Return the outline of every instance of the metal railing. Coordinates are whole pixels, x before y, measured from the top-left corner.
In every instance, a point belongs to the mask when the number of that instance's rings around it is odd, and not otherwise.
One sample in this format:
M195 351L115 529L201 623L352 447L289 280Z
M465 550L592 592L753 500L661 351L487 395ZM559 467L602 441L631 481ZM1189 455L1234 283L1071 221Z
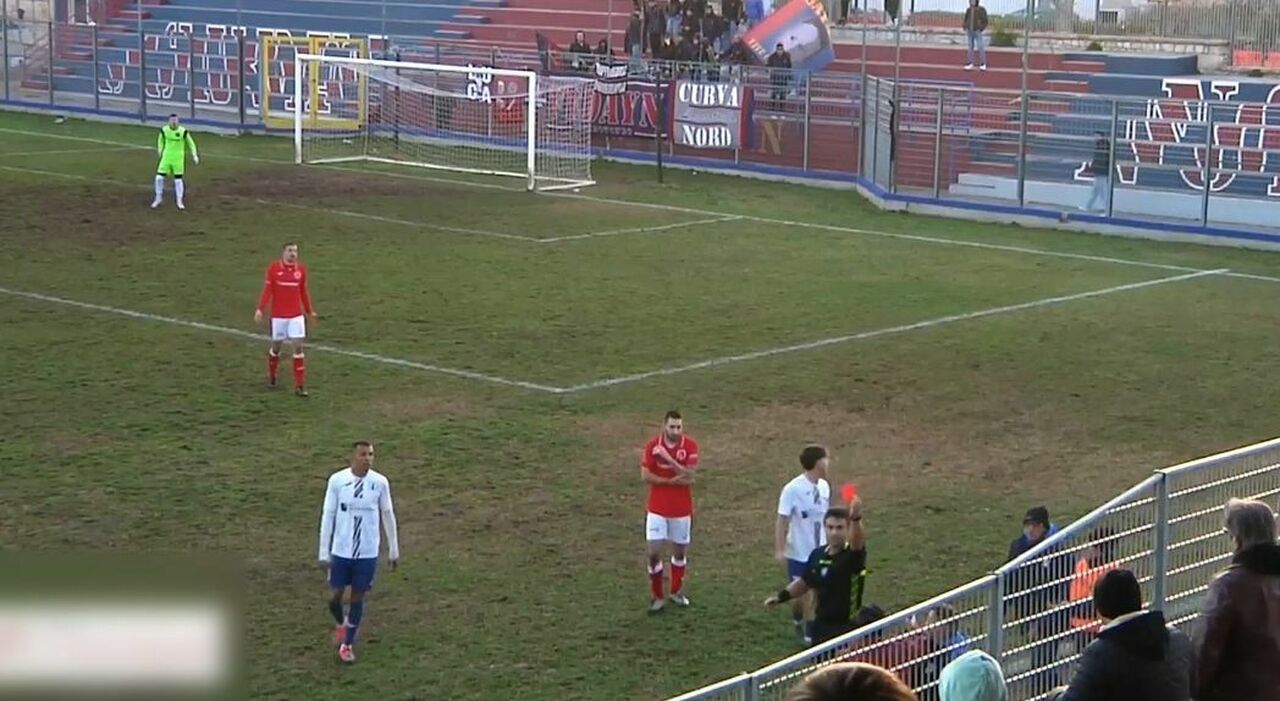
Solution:
M1131 569L1140 581L1147 607L1164 611L1167 620L1185 629L1193 624L1212 575L1230 562L1231 546L1223 531L1223 506L1229 497L1259 499L1275 504L1280 496L1280 438L1161 470L1045 539L1042 543L984 577L853 632L760 669L677 697L678 701L778 701L807 674L833 662L862 660L896 672L924 701L937 699L937 681L944 665L968 649L984 649L1001 662L1014 700L1039 701L1052 689L1067 683L1082 651L1097 633L1101 623L1092 607L1092 583L1111 569Z

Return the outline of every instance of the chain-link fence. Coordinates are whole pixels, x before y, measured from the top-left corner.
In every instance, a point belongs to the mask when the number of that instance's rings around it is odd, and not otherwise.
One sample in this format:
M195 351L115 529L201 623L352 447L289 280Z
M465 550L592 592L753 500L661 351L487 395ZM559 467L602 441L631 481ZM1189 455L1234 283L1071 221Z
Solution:
M1202 595L1214 574L1230 562L1231 546L1224 532L1223 504L1230 498L1263 499L1274 507L1280 497L1280 438L1156 472L1150 477L1065 527L1053 530L1042 542L987 576L843 636L763 668L677 698L681 701L780 701L806 674L837 661L867 662L891 670L913 688L921 701L936 701L939 673L948 662L969 649L984 649L1001 661L1013 700L1038 701L1070 679L1084 649L1099 633L1102 623L1092 604L1093 585L1109 571L1120 569L1132 570L1141 585L1146 606L1163 611L1168 621L1186 629L1194 623Z

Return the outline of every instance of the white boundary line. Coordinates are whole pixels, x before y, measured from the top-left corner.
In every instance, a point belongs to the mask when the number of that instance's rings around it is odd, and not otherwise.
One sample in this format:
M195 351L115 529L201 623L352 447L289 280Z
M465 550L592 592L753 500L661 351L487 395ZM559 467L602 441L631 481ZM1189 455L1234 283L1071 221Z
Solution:
M723 216L719 217L679 222L662 225L600 231L581 234L539 239L539 243L547 244L582 240L594 238L618 236L631 234L652 233L687 227L741 220L739 216Z
M899 233L739 214L662 204L560 192L539 194L546 197L577 199L604 204L679 212L704 217L736 218L741 220L840 233L879 237L930 244L956 246L1023 254L1080 260L1174 271L1197 272L1210 272L1206 269L1173 264L1165 264L1142 260L1040 249L1023 246ZM387 177L503 191L514 192L512 188L494 184L393 172L374 169L365 169L337 166L315 166L327 169L364 174L375 174ZM144 149L149 148L116 141L0 127L0 132L20 135ZM227 154L217 154L210 157L278 165L292 165L291 161ZM1220 274L1226 277L1280 283L1280 277L1231 271Z
M1115 286L1086 292L1057 296L1023 303L952 315L901 325L735 355L712 358L694 363L598 380L565 387L537 383L340 348L326 344L308 343L307 348L329 353L466 379L554 394L569 394L621 385L661 376L665 376L801 351L810 350L855 341L922 330L958 322L1006 314L1210 276L1220 276L1229 273L1227 269L1196 272ZM271 340L265 335L210 324L37 293L0 287L0 294L144 320L170 324L263 342Z
M269 336L221 326L104 305L90 303L49 295L0 287L0 294L128 317L140 320L164 323L262 342L270 342ZM324 344L308 342L306 346L307 350L314 350L386 364L494 384L516 387L548 393L563 393L563 388L480 373L346 349Z
M946 316L918 322L818 340L805 343L783 346L736 355L719 357L688 364L594 381L564 388L563 393L572 393L615 386L661 376L665 376L801 351L811 350L843 343L917 331L962 321L988 317L1076 301L1210 276L1228 274L1228 269L1193 272L1174 276L1110 287L1092 291L1052 297L1023 303Z
M85 149L65 149L36 151L0 152L0 158L11 157L19 157L74 154L97 153L114 152L130 150L138 150L139 147L133 146L118 146L120 147Z

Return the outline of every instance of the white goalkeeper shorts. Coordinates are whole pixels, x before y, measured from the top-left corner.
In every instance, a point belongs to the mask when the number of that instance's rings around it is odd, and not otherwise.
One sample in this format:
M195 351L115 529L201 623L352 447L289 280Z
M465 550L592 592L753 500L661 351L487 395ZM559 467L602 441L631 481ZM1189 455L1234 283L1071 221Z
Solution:
M646 516L646 541L668 541L680 545L688 545L691 540L691 516L669 518L648 512Z
M273 317L271 320L271 337L273 341L279 341L299 339L303 339L306 337L305 316L297 316L290 318L279 318Z

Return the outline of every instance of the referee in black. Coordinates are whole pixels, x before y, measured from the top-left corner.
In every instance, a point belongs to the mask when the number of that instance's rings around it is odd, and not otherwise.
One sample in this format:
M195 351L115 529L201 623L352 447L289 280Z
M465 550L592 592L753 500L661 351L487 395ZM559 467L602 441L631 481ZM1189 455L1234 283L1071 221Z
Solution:
M866 552L860 499L856 499L850 508L832 507L824 515L824 526L827 544L814 550L808 558L803 575L763 603L770 608L812 590L816 592L817 603L812 638L815 645L827 641L851 630L853 618L861 607L862 592L866 574Z

